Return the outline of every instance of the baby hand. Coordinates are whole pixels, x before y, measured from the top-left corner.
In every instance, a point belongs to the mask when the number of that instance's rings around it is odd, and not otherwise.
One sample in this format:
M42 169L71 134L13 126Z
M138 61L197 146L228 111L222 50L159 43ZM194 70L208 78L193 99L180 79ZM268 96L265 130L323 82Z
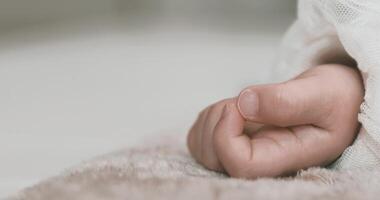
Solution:
M252 86L242 91L238 97L224 100L210 106L201 112L197 120L189 132L188 137L188 147L194 158L208 169L227 172L231 177L252 178L267 176L278 176L293 173L298 170L314 166L323 166L329 164L339 157L344 150L352 143L356 135L359 125L357 117L364 92L361 78L357 70L346 66L331 64L315 67L305 72L295 78L284 83Z

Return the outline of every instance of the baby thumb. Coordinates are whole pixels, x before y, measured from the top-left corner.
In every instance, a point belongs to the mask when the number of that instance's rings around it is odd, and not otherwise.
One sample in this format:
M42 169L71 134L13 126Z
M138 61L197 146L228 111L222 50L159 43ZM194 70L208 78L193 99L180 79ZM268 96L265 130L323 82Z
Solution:
M238 100L238 107L241 114L247 121L269 124L283 127L296 125L309 124L313 123L319 120L321 115L326 111L322 109L326 106L326 91L318 79L309 76L308 78L296 79L287 82L276 84L272 84L253 86L247 88L240 93Z

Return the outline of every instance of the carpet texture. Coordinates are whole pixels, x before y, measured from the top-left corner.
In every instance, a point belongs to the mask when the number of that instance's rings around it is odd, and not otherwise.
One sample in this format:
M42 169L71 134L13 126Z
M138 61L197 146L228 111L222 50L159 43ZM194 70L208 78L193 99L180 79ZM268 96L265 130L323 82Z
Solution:
M198 199L281 199L285 200L292 199L300 199L304 200L313 199L380 199L380 169L363 169L340 171L335 171L319 168L314 168L299 172L295 177L279 178L275 179L267 178L252 180L233 179L221 174L209 171L200 166L191 158L182 142L168 139L166 143L151 145L147 147L128 149L102 156L73 168L58 176L54 177L22 191L8 200L80 200L99 200L152 199L187 199L191 200Z

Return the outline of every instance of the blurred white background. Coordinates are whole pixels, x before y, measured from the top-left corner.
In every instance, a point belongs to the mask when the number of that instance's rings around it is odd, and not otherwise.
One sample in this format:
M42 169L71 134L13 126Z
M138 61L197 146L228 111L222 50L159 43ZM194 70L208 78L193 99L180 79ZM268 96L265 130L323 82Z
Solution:
M184 135L200 110L207 105L220 99L236 95L242 88L251 84L267 82L281 36L295 17L295 0L125 0L0 0L0 197L5 196L89 158L122 148L133 146L163 135L174 134Z

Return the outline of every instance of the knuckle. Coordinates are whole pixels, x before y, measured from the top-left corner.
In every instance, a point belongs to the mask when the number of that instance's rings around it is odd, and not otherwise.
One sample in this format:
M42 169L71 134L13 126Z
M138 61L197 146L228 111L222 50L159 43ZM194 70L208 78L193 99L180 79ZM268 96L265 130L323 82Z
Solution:
M287 121L285 120L295 114L296 110L293 109L301 105L296 105L297 103L293 97L292 99L291 93L290 93L288 88L288 84L286 82L278 85L275 90L274 93L272 101L273 109L277 111L276 115L278 116L278 120L277 124L281 126L286 124L283 122Z
M208 117L215 117L221 114L222 111L226 104L230 103L232 101L228 99L223 99L225 100L222 100L214 104L209 107L209 112Z
M223 99L216 102L208 107L210 111L216 111L220 110L227 104L234 103L232 102L236 101L236 98L226 98L228 99Z
M285 82L286 83L282 83L277 86L274 93L274 97L273 102L274 100L274 105L278 107L278 108L290 106L294 103L290 97L289 99L289 94L287 88L287 83Z
M214 105L218 105L218 107L223 107L227 104L231 103L235 101L235 98L229 98L221 100L214 104Z
M209 113L214 113L218 106L218 104L214 104L210 106L209 109Z

